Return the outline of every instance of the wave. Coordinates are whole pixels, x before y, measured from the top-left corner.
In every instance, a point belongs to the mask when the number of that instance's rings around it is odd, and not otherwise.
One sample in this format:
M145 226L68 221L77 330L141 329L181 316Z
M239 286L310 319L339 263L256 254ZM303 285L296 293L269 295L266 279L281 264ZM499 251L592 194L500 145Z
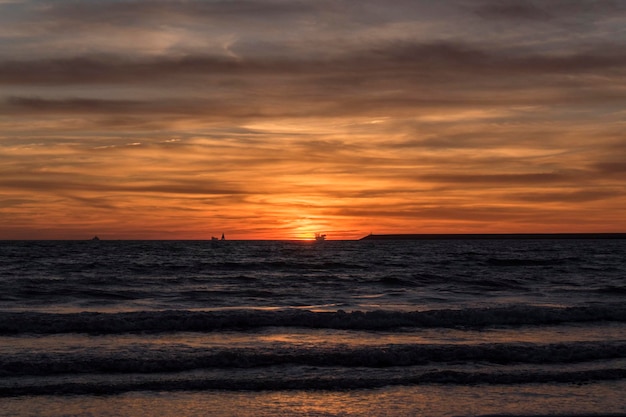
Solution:
M567 258L488 258L486 261L487 264L493 266L513 267L522 266L553 266L565 264L569 265L574 263L578 263L582 262L582 259L578 257L569 257Z
M412 375L391 376L343 375L334 376L317 374L294 376L283 376L279 378L261 378L253 376L233 377L204 377L196 375L181 375L152 378L105 378L94 381L52 382L33 384L17 384L0 386L0 397L31 395L106 395L134 391L192 391L209 390L232 391L338 390L371 389L389 386L437 384L446 385L468 385L487 384L502 385L536 383L569 383L580 384L601 381L617 380L626 378L626 369L606 369L598 370L551 372L527 372L523 371L497 372L477 372L442 370L434 370Z
M525 305L485 308L449 309L405 312L399 311L356 311L316 312L298 309L266 310L191 311L185 310L143 311L112 313L83 312L79 313L0 312L0 335L29 333L46 334L70 333L110 334L137 332L206 332L233 329L250 329L266 327L291 327L356 330L372 330L408 328L485 328L504 325L509 326L536 325L600 321L626 322L626 305L621 302L601 305L566 307L556 307Z
M274 260L229 261L201 261L181 263L175 263L170 261L161 263L135 263L130 267L134 273L147 276L168 273L199 273L229 271L227 272L238 271L270 272L289 271L318 270L330 271L337 270L363 270L367 269L367 265L362 265L354 263L325 261L324 260L307 262L290 259L278 259Z
M19 352L0 356L0 376L36 376L66 374L119 374L176 372L213 368L255 368L286 365L293 365L314 367L377 368L405 367L454 363L488 363L497 365L526 364L540 365L571 364L594 361L620 359L626 357L626 341L609 342L582 342L543 344L519 343L505 343L468 345L410 344L357 347L350 348L343 346L329 348L307 347L241 348L194 348L183 346L171 346L166 349L150 349L139 345L121 350L86 350L64 353L39 353Z

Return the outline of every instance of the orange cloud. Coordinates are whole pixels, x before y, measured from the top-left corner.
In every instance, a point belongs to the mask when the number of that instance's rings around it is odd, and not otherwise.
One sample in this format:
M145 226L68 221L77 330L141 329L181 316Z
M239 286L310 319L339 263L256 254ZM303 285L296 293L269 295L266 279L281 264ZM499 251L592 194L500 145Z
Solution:
M582 17L570 3L502 5L498 2L398 2L394 8L380 7L380 2L365 0L356 8L350 2L248 2L154 1L77 3L63 0L37 8L34 2L0 3L0 239L39 238L86 238L96 234L104 238L145 239L202 239L224 232L231 239L301 239L323 231L332 239L353 239L369 233L555 232L616 231L626 220L623 207L626 202L624 120L626 60L622 38L626 9L615 2L600 3Z

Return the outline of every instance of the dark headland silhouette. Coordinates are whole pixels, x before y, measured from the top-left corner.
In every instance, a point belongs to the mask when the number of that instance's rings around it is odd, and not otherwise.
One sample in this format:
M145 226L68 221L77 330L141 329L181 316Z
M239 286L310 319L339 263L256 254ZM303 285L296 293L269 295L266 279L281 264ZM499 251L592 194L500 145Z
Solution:
M626 239L626 233L521 233L517 234L512 234L371 234L360 239L361 240L435 240L458 239L476 240L485 239L578 239Z

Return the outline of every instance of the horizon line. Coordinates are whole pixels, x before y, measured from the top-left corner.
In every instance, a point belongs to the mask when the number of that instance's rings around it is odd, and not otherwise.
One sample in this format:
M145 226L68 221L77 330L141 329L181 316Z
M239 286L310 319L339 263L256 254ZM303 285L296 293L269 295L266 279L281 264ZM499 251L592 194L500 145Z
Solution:
M517 239L567 238L574 239L579 238L584 239L603 238L626 239L626 232L531 232L527 233L371 233L363 237L351 239L326 239L329 241L349 241L372 240L422 240L445 239ZM212 242L211 238L201 239L152 239L148 238L144 239L138 238L100 238L99 241L182 241ZM269 239L238 239L229 239L218 242L239 241L281 241L304 242L315 242L315 239L291 239L287 238ZM0 239L5 242L16 241L93 241L93 238L86 238L82 239L74 238L42 239L10 239Z

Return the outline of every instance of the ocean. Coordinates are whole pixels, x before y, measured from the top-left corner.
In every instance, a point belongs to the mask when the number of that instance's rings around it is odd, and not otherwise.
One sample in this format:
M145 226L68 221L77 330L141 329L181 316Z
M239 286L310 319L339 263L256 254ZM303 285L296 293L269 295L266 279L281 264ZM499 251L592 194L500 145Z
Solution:
M423 416L455 416L626 415L626 239L500 239L456 240L305 241L0 241L0 415L5 416Z

